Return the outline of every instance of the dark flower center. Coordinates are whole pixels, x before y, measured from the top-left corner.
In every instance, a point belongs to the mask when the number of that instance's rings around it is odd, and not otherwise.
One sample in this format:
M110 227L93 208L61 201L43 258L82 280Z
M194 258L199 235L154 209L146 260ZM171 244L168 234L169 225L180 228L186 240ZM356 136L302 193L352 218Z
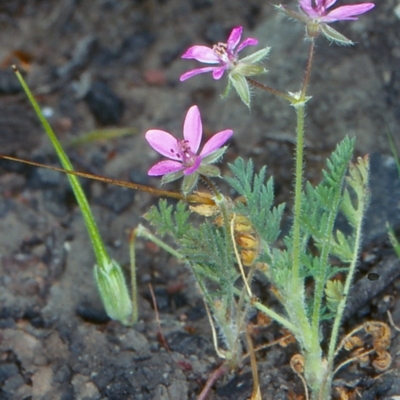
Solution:
M192 152L189 142L186 140L177 140L177 144L178 150L177 157L181 158L182 162L185 167L190 167L194 165L198 157L195 153Z

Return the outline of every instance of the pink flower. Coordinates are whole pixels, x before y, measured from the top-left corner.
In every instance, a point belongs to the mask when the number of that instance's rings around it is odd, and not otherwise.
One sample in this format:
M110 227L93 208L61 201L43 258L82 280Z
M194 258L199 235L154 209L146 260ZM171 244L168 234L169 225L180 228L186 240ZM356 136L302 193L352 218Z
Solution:
M147 131L145 135L146 139L152 148L162 155L170 159L161 161L150 168L148 172L149 176L163 176L163 183L169 182L178 179L183 176L184 178L182 189L185 194L189 193L196 184L199 175L214 176L218 176L220 172L218 168L210 164L214 163L222 156L227 147L222 147L232 135L233 131L228 129L217 133L206 142L199 154L198 153L202 137L202 125L200 113L197 106L193 106L188 110L183 127L183 139L177 139L167 132L162 130L155 129Z
M296 12L282 5L276 6L276 8L284 13L291 18L301 21L306 24L306 33L308 38L313 39L317 38L321 32L328 40L329 40L342 45L351 45L353 42L327 24L329 24L333 22L345 20L358 20L357 16L370 10L376 6L372 3L362 3L354 5L342 6L330 11L327 10L334 5L337 0L299 0L300 7L303 12L302 13Z
M342 20L355 20L359 19L356 16L363 14L375 7L374 3L362 3L354 5L342 6L330 11L327 10L334 5L337 0L300 0L300 7L311 19L321 21L319 22L329 23Z
M243 28L240 26L233 29L229 36L227 43L218 43L211 48L198 45L190 47L182 56L183 59L193 59L208 64L216 64L216 66L212 66L194 69L185 73L180 77L180 81L184 81L196 75L208 72L212 72L214 80L219 80L227 69L232 70L238 63L238 53L247 46L253 46L258 44L258 40L254 38L248 38L240 43Z
M248 38L240 43L243 28L240 26L233 29L229 36L227 43L218 43L211 48L197 45L191 47L183 54L182 58L187 59L193 59L208 64L215 64L215 66L211 66L193 69L181 75L180 81L184 81L196 75L208 72L212 72L213 78L218 81L227 70L228 72L228 85L223 96L227 95L232 87L234 88L243 102L250 108L250 89L246 77L262 74L267 72L265 68L259 62L268 56L270 48L266 47L259 50L241 59L238 58L238 53L247 46L253 46L258 44L258 40L254 38Z

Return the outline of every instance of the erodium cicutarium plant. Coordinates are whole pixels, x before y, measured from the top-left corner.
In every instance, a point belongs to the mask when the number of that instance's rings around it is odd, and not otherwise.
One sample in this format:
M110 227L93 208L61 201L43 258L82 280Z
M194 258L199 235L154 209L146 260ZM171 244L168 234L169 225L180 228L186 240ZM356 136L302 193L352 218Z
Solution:
M210 73L214 80L226 79L225 97L233 88L244 104L250 109L252 88L283 98L293 109L297 115L293 186L294 197L290 230L283 235L279 229L285 205L275 205L273 179L266 180L266 165L255 173L253 162L239 157L229 166L230 176L222 176L218 166L233 134L234 126L214 134L202 147L202 121L199 108L195 105L189 108L183 122L183 133L169 133L157 127L146 131L145 138L152 148L165 158L151 167L147 173L151 176L161 176L163 185L181 179L181 193L160 190L133 183L127 186L164 197L179 199L175 207L162 200L145 214L145 218L156 231L158 237L142 226L137 228L132 237L142 236L154 241L189 266L202 296L212 329L214 346L218 355L225 360L223 372L237 368L245 358L245 348L252 349L246 327L253 309L274 320L291 333L298 343L299 353L293 356L291 366L303 381L307 398L326 400L331 398L333 377L346 363L335 365L337 355L342 349L360 345L360 339L352 336L361 329L374 338L373 345L363 356L375 355L374 368L382 370L390 365L388 330L384 323L370 322L351 332L338 344L341 322L354 275L360 248L362 220L369 200L368 181L369 164L367 155L352 162L354 139L346 138L340 143L327 161L322 180L316 187L305 181L303 155L306 107L311 98L308 93L316 41L322 36L337 44L352 45L352 41L330 26L338 21L352 21L373 8L373 2L335 7L336 0L299 0L297 11L280 4L275 8L305 25L305 44L309 49L303 81L296 93L279 91L253 78L267 72L263 64L271 48L260 46L257 38L243 38L242 26L233 28L225 43L220 42L211 47L196 45L189 48L181 58L205 64L189 70L180 77L183 91L186 79L196 79L197 74ZM96 256L95 277L105 308L110 317L130 326L137 319L136 282L133 273L131 298L120 266L109 257L102 242L85 196L74 175L91 176L74 172L69 161L21 76L17 75L42 122L69 176L88 229ZM255 275L261 275L269 281L272 293L282 306L276 309L259 301L253 294L252 282ZM343 233L334 224L339 215L347 221L349 228ZM231 198L218 189L221 179L230 187ZM162 241L168 235L174 247ZM254 388L252 398L262 398ZM276 244L278 237L284 246ZM244 134L235 130L235 135ZM256 378L256 368L252 368Z
M266 166L255 174L253 163L239 158L229 165L232 176L224 177L201 173L201 160L188 156L189 164L181 161L186 157L183 152L177 159L176 152L185 151L182 140L169 137L170 147L149 140L153 130L145 134L152 147L165 156L171 158L171 148L180 175L184 174L183 193L196 190L199 195L212 200L213 204L185 206L180 203L175 207L169 206L163 201L144 216L154 227L159 235L172 237L180 257L190 266L205 301L215 335L214 341L217 352L231 366L241 362L243 355L242 341L250 310L255 308L275 320L292 333L299 345L299 354L295 356L296 372L302 376L313 399L330 399L332 381L335 370L335 357L340 349L338 335L347 297L350 291L359 252L363 216L368 203L368 156L352 161L354 139L344 138L328 160L322 182L315 187L303 179L303 157L305 109L311 98L307 95L316 41L321 35L338 44L351 45L351 41L330 26L337 21L351 21L373 8L375 4L369 3L334 7L336 0L299 0L299 9L294 11L282 5L277 6L278 10L305 24L306 44L309 48L304 79L297 93L283 92L255 80L253 76L267 73L262 63L269 52L269 47L263 47L241 58L238 54L247 47L257 47L260 40L253 38L242 39L243 27L234 27L226 42L220 42L211 47L196 45L189 48L181 57L209 65L194 68L183 74L179 80L195 79L198 74L210 73L215 80L227 78L226 95L233 87L245 105L250 107L250 88L257 88L287 100L297 114L293 213L291 230L281 238L286 247L277 249L275 242L279 236L283 205L274 206L272 178L265 182ZM252 292L252 279L255 274L262 274L269 280L276 298L282 305L284 311L278 312L255 298ZM214 183L215 179L222 179L230 185L237 197L232 199L220 192ZM335 227L335 222L339 214L346 218L352 231L343 233ZM199 224L190 224L189 213L200 214L205 220ZM322 321L330 321L330 335L322 338L321 327ZM214 143L219 147L227 141L232 133L230 131ZM185 185L185 179L191 175L196 175L192 180L200 185ZM190 154L197 153L198 143L190 147ZM331 265L332 256L340 260L339 264ZM338 279L339 273L345 274L345 281ZM324 340L327 351L323 351L321 345ZM205 189L200 189L202 181L206 183ZM312 242L314 247L312 252L308 246Z

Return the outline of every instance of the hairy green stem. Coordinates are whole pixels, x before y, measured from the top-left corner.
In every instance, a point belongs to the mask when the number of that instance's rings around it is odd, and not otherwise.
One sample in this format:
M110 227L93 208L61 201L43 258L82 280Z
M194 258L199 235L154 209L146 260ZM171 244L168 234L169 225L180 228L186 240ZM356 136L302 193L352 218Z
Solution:
M300 225L301 209L301 204L303 181L303 166L304 134L304 127L305 105L300 103L296 108L297 121L296 134L295 172L295 186L294 188L295 194L293 210L293 238L292 261L292 272L291 276L292 286L291 290L296 290L298 286L299 282L300 255L301 237Z
M301 99L305 100L306 96L306 93L310 78L313 60L315 44L314 39L311 39L308 61L305 74L304 76L302 88L301 93Z
M259 82L251 78L247 77L246 78L247 82L251 84L253 86L263 90L272 94L276 96L284 99L290 102L291 103L296 102L296 98L292 96L291 95L270 87Z
M334 357L338 334L342 319L350 288L355 272L359 254L359 250L361 245L362 233L362 218L359 218L359 222L356 231L355 241L354 245L353 256L346 279L344 287L341 301L340 301L337 309L335 318L331 333L328 354L328 365L332 365ZM360 215L364 215L365 209L367 205L367 201L364 199L360 202L358 212L360 212Z
M142 225L138 225L136 229L136 236L138 237L142 237L149 240L157 245L179 260L184 260L185 258L183 255L173 248L154 235L146 228Z
M255 308L256 308L265 314L270 317L283 326L295 335L299 332L299 330L297 326L290 322L285 318L271 309L267 307L261 303L257 301L253 304ZM235 292L240 295L241 291L240 290L235 288Z

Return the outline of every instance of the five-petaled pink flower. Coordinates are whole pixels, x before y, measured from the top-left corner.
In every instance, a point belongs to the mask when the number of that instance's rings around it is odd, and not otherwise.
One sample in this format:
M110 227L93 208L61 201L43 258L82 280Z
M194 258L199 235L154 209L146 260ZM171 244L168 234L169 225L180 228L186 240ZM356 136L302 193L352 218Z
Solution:
M265 47L241 59L238 58L238 53L247 46L254 46L258 44L257 38L247 38L241 42L242 30L244 29L240 26L233 29L230 34L226 43L221 43L215 44L212 48L199 45L192 46L181 56L185 59L194 59L201 62L214 65L191 70L181 75L180 81L184 81L199 74L211 72L215 80L219 80L227 70L228 74L228 85L223 96L227 95L231 88L234 87L243 102L250 108L250 90L246 77L248 77L268 72L260 63L268 54L271 48Z
M190 47L182 56L183 59L193 59L208 64L218 64L215 66L206 67L194 69L185 73L180 77L180 81L184 81L196 75L208 72L212 72L213 78L218 81L223 75L225 71L233 69L238 63L238 53L247 46L253 46L258 44L258 40L255 38L248 38L240 43L243 28L240 25L232 30L226 43L220 43L216 44L211 48L205 46L197 45Z
M321 21L319 22L329 23L342 20L358 20L357 15L363 14L375 7L374 3L363 3L352 5L342 6L332 10L328 12L328 9L334 5L337 0L300 0L300 7L311 19Z
M375 7L374 3L363 3L338 7L332 10L327 10L335 4L337 0L299 0L299 4L302 11L301 13L292 10L283 5L276 6L277 9L283 12L290 17L301 21L306 24L306 33L308 38L315 39L321 33L328 39L342 45L350 45L354 43L329 25L327 25L333 22L347 20L358 20L357 16L363 14Z
M225 151L227 147L222 147L232 135L233 131L229 129L217 133L207 141L199 154L198 153L202 137L202 123L200 113L197 106L193 106L188 110L183 127L183 139L177 139L169 133L163 130L153 129L146 132L146 139L153 149L170 160L161 161L154 165L147 173L151 176L163 176L163 183L169 182L178 179L183 176L184 180L182 190L186 194L192 190L196 183L199 175L214 176L218 176L220 171L217 167L210 165L221 157Z

